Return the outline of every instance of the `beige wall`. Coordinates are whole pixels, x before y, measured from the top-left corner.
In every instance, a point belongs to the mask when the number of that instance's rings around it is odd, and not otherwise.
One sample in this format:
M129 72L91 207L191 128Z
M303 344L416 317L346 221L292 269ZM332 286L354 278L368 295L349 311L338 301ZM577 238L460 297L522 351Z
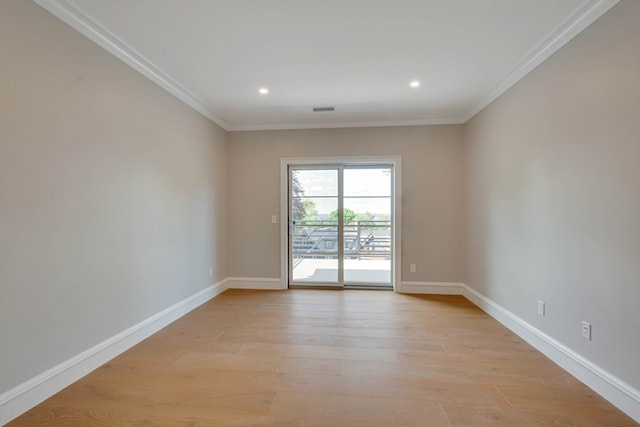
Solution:
M470 235L468 284L549 335L639 390L640 387L640 141L640 1L624 1L616 6L477 116L465 126L469 155ZM583 319L593 324L593 341L587 341L580 336L580 323ZM547 316L543 318L537 315L537 299L547 301Z
M0 4L0 394L191 295L226 276L224 253L225 238L226 137L225 132L33 3L21 0L1 0ZM214 278L208 277L209 266L214 266Z
M32 3L20 0L0 1L0 351L0 394L225 277L280 278L280 224L271 224L271 215L280 213L280 157L401 155L403 160L402 219L402 280L464 282L634 387L640 388L637 360L640 349L640 143L640 58L638 52L640 2L624 0L466 125L247 132L225 132ZM593 342L579 336L580 320L593 322ZM547 302L547 316L541 319L535 312L538 298ZM417 273L408 272L410 263L418 264ZM213 266L214 278L208 278L208 267Z
M271 215L280 213L280 158L295 157L402 155L402 281L427 281L460 282L464 278L463 241L463 219L464 151L461 126L418 126L404 127L243 132L229 133L228 160L228 213L229 217L228 270L231 277L280 278L280 224L271 224ZM417 264L417 273L409 273L408 266L412 263Z

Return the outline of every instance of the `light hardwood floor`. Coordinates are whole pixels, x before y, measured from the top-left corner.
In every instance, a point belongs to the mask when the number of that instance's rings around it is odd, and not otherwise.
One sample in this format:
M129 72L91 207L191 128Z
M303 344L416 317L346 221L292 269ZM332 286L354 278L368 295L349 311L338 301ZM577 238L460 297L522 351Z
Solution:
M230 290L197 309L8 424L8 426L289 426L301 427L420 426L447 427L470 426L562 426L609 427L638 425L465 299L457 296L410 296L381 291L328 291L320 290L248 291Z

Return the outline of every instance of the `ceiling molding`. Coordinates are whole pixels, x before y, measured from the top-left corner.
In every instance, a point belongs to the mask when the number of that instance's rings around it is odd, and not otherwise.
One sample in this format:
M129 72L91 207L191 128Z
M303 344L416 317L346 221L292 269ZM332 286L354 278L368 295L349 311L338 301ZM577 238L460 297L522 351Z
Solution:
M457 124L464 124L460 118L437 118L435 119L425 119L405 120L387 121L337 122L294 124L260 125L247 125L231 126L226 130L231 131L249 131L272 130L303 129L349 128L382 127L407 126L440 125Z
M618 0L590 0L554 30L535 47L477 100L461 119L461 123L465 123L504 93L516 83L548 58L620 1Z
M433 125L442 124L464 124L496 99L616 4L620 0L590 0L554 30L517 63L500 79L483 93L461 117L389 121L334 123L283 124L275 125L229 125L215 115L209 106L159 67L66 0L32 0L36 3L91 40L130 66L227 131L245 131L295 129L368 127Z
M201 100L185 88L177 81L126 43L71 4L63 0L32 0L37 4L42 7L67 24L130 66L209 119L224 129L228 130L228 125L213 113L211 109Z

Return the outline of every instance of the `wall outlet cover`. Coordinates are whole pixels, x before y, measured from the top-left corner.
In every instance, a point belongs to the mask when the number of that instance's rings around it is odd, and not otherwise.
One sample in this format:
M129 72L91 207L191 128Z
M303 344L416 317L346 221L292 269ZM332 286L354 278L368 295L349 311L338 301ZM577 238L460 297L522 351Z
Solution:
M541 300L538 300L538 314L543 317L545 316L545 302Z
M590 323L585 321L582 321L581 326L581 333L584 338L588 340L591 340L592 336L592 327Z

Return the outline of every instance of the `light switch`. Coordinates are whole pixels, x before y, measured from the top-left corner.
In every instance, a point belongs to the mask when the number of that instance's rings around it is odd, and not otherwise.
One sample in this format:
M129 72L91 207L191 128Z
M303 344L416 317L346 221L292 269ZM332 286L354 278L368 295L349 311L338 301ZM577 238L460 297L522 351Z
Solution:
M277 215L272 215L271 217L271 221L274 225L275 224L278 222L277 219Z

